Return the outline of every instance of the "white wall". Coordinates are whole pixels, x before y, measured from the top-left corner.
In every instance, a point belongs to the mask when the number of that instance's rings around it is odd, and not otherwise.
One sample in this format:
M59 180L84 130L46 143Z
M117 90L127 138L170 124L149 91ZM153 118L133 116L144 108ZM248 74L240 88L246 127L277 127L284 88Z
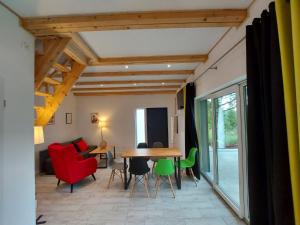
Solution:
M98 126L90 123L90 113L98 113L101 118L106 118L108 126L104 131L104 139L110 144L114 144L118 151L127 148L131 148L135 146L135 111L137 108L168 107L169 129L169 142L171 142L171 118L174 114L175 104L175 95L139 95L135 96L112 96L90 97L77 97L77 102L78 128L80 136L84 137L89 144L94 144L98 145L100 140L100 132Z
M178 127L178 132L177 134L175 130L174 141L174 146L175 146L179 149L180 149L184 159L185 157L185 114L183 109L180 110L177 110L177 113L176 113L178 121L177 125Z
M221 89L234 83L241 80L246 79L246 45L244 40L232 51L228 54L219 62L215 65L219 68L216 70L209 70L196 81L196 96L202 96L208 94ZM214 63L227 51L232 47L245 36L246 32L246 25L251 24L255 17L259 17L263 10L268 8L268 4L272 1L270 0L256 0L253 4L248 11L248 16L244 23L237 28L233 27L223 39L213 50L209 55L209 58L205 64L199 66L196 70L194 76L189 77L189 81L193 80L200 75L210 67Z
M19 21L16 17L1 6L0 7L0 25L1 29L0 36L0 73L4 80L4 94L7 104L4 113L3 148L1 148L3 156L3 180L0 185L3 187L3 213L1 217L3 225L35 225L35 188L34 165L33 123L34 114L33 109L34 96L33 92L34 88L33 82L34 68L34 38L19 26Z
M4 197L3 193L4 189L2 183L3 185L4 179L4 174L3 169L4 169L3 165L4 163L3 156L4 158L3 143L3 132L4 114L4 104L3 106L4 98L4 80L0 75L0 224L3 224L3 197Z
M78 137L77 121L76 102L76 98L72 95L74 94L70 94L65 97L62 103L55 114L55 123L52 125L47 125L44 129L45 143L35 146L35 162L36 174L39 170L39 151L47 149L48 145L55 142L63 142L70 141L77 137ZM66 124L66 113L72 113L72 124ZM36 103L39 102L39 99L36 99Z

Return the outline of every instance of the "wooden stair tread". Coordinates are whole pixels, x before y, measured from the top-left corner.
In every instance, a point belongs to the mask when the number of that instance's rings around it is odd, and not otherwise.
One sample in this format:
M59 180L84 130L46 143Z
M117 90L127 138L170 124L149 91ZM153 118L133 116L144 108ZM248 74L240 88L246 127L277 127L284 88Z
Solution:
M35 91L35 95L37 96L46 97L52 97L52 95L48 93L39 91Z
M42 106L34 106L34 109L37 110L44 110L46 108Z
M52 85L61 85L62 83L61 82L51 78L47 77L45 77L44 79L44 83L45 82Z
M65 66L58 63L54 63L52 67L61 72L63 72L67 73L71 71L68 67Z

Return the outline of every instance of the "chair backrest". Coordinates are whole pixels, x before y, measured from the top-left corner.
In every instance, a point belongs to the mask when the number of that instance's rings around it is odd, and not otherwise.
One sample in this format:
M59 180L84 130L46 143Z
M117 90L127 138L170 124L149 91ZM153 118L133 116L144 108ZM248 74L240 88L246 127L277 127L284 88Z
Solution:
M162 142L154 142L152 147L155 148L164 148L164 146Z
M148 144L146 143L139 143L137 146L137 148L148 148Z
M154 170L157 175L166 176L172 175L175 171L173 163L173 161L169 159L159 159Z
M130 166L129 170L132 174L137 175L143 175L150 171L150 168L148 167L147 160L143 157L135 157L130 160Z
M190 151L186 160L188 160L191 164L192 165L196 164L195 163L196 154L198 150L198 149L194 147L190 149Z
M51 159L53 168L55 173L56 177L61 178L63 179L68 177L69 173L68 166L73 163L77 161L78 153L75 148L73 144L69 144L64 146L60 144L56 143L48 146L49 155Z

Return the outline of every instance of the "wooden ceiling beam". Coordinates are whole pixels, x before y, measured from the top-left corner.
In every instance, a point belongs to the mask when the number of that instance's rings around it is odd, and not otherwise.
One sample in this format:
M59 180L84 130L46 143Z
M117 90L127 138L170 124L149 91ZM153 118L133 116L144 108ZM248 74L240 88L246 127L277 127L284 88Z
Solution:
M112 91L129 90L146 89L174 89L176 90L182 86L179 85L163 85L159 86L139 86L115 87L109 87L91 88L73 88L72 90L73 92L80 91Z
M187 63L204 62L208 59L208 55L204 54L206 55L176 55L154 56L145 56L125 57L103 58L99 58L98 61L94 62L91 63L90 66L96 66L117 65L124 65L145 64L155 64L176 63Z
M115 81L87 81L77 82L76 85L89 85L114 84L133 84L158 83L180 83L180 84L185 82L187 80L183 79L166 79L164 80L129 80L119 81L121 80Z
M23 18L21 22L24 28L28 30L36 36L51 35L56 35L60 33L71 33L87 31L121 30L138 29L151 29L174 28L185 28L208 27L225 27L238 26L243 22L247 15L247 9L206 9L204 10L165 11L145 12L106 13L98 14L58 16L32 18Z
M84 73L80 76L83 77L117 77L136 76L155 75L189 75L193 74L194 71L192 70L156 70L152 71L128 71L110 72L90 72Z
M164 94L176 94L176 90L161 90L157 91L135 91L117 92L87 92L81 93L83 92L77 92L73 93L75 97L76 96L103 96L120 95L143 95Z

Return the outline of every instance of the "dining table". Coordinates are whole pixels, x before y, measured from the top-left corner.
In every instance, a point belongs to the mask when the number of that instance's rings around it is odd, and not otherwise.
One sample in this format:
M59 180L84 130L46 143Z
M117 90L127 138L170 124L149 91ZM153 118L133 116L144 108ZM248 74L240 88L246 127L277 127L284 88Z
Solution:
M160 157L164 158L169 157L174 158L175 172L175 178L178 190L179 189L181 189L181 178L180 163L180 159L182 156L182 154L180 150L176 148L131 148L133 149L128 149L121 152L121 156L124 160L124 189L127 190L129 185L132 178L132 175L129 171L129 175L128 177L127 166L127 161L129 158L129 168L130 166L130 162L132 158L137 157L143 157L147 158L152 157Z

